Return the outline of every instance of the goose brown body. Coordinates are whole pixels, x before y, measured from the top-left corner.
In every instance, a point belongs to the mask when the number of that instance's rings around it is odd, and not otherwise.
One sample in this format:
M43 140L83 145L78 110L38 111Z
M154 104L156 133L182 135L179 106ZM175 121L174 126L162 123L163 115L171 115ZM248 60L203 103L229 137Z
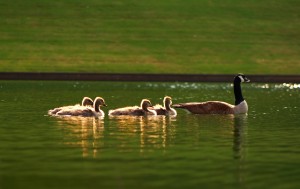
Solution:
M235 106L226 102L218 101L197 102L193 102L183 103L173 105L173 107L177 108L181 108L188 111L189 112L195 114L243 114L248 112L248 106L246 101L243 97L240 84L242 83L240 82L249 82L250 80L246 78L246 76L242 74L237 74L239 75L236 75L233 82L234 84Z
M183 108L187 110L189 112L195 114L234 114L234 106L228 103L219 101L209 101L205 102L199 102L181 103L173 106L176 108Z

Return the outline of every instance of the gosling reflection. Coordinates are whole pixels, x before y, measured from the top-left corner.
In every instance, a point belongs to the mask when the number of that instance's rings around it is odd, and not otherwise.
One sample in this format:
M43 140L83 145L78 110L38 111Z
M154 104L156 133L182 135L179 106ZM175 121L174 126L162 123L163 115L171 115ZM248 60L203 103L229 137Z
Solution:
M165 116L123 116L119 117L111 117L111 120L116 122L116 127L118 128L117 132L122 134L118 140L123 142L119 145L119 149L122 151L130 149L131 150L135 150L137 147L141 153L149 151L153 151L155 149L164 149L171 143L170 141L174 138L175 128L172 124L173 121L176 121L176 119L171 117ZM138 139L140 141L137 143L131 143L134 139ZM139 143L139 146L131 146Z
M103 147L103 141L104 123L103 119L101 119L93 117L60 117L57 121L61 127L65 132L64 139L64 143L71 146L78 147L82 148L82 156L85 157L96 157L99 155L100 151Z

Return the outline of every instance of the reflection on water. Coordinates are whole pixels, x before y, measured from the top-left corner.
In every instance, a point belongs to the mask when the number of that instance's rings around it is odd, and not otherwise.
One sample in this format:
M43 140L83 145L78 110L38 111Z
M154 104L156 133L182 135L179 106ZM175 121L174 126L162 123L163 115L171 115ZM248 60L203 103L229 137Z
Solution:
M242 114L244 115L234 115L233 140L233 144L234 158L237 159L244 159L246 154L245 155L244 145L246 138L247 132L246 134L247 122L247 114Z
M120 116L116 117L112 117L111 120L115 122L114 125L116 125L117 131L118 132L125 134L123 139L127 139L129 137L133 135L138 135L139 139L139 144L140 152L144 152L146 150L153 150L161 148L165 148L168 144L168 140L169 142L175 134L175 128L172 124L173 121L176 121L176 119L168 116ZM122 146L126 145L126 144L122 144Z
M110 151L118 151L123 155L137 152L144 156L156 151L167 152L174 147L176 158L168 160L170 164L173 160L176 165L178 161L185 158L189 159L189 157L184 157L185 152L200 161L213 158L219 153L218 157L225 157L227 153L235 164L234 168L233 177L239 186L244 186L247 178L247 140L247 115L199 115L183 114L182 111L180 116L175 118L164 116L126 116L108 117L105 119L100 119L81 117L66 117L57 119L58 125L64 133L64 144L72 147L81 148L83 158L98 158ZM223 166L226 162L226 158L218 165L209 165L216 170L221 170ZM196 169L198 165L193 165ZM193 149L191 152L187 149Z
M27 186L31 188L60 188L86 188L88 182L99 188L132 188L143 183L148 188L195 188L201 185L207 188L272 188L299 188L299 146L300 102L299 84L257 84L253 83L243 86L244 94L249 106L248 115L192 115L182 111L178 111L178 116L174 118L162 116L134 117L106 117L102 119L74 117L56 118L43 115L53 106L72 103L84 95L91 96L103 95L111 108L133 103L138 99L149 97L155 102L163 96L168 95L172 96L174 103L185 100L194 101L210 100L214 99L229 102L233 100L231 84L217 83L212 84L200 83L134 83L86 82L76 83L77 86L75 90L71 82L14 82L1 83L0 104L2 108L0 128L0 165L1 187L10 185ZM41 176L36 180L36 174Z
M133 150L130 148L135 148L135 143L133 141L138 138L139 149L142 154L146 150L152 151L156 149L163 149L168 145L168 141L171 141L175 134L175 127L171 124L177 119L169 116L119 116L115 117L111 117L109 121L114 128L109 130L105 137L104 120L102 119L86 117L58 117L57 120L58 124L64 132L65 144L82 148L83 157L90 157L92 152L92 157L96 158L104 147L105 140L109 140L115 136L118 144L117 148L121 151L128 151Z
M180 116L175 118L167 116L122 116L108 117L104 119L81 117L63 117L57 119L57 124L64 132L64 144L68 146L73 146L77 148L81 148L83 158L99 158L109 150L117 151L121 153L138 152L143 156L158 150L165 152L174 147L179 155L180 149L189 149L191 145L196 150L192 153L197 156L207 155L208 158L210 153L206 154L201 154L208 149L216 148L215 153L228 153L232 154L232 159L235 163L234 174L235 182L240 186L245 186L247 169L247 125L248 115L196 115L186 114L181 112ZM220 170L220 165L216 167Z
M103 140L104 124L103 119L96 118L92 117L82 117L78 116L74 117L70 116L71 117L58 117L57 120L58 124L65 132L64 131L65 137L65 144L77 147L81 147L82 149L83 157L87 157L90 156L92 150L92 156L95 157L98 155L98 150L102 148L103 146Z
M115 117L111 117L107 120L95 118L83 117L58 117L57 120L58 125L64 132L65 144L82 148L82 157L97 157L102 149L105 148L105 140L109 140L114 137L117 141L118 150L125 152L126 151L130 151L134 148L138 148L141 153L148 151L152 151L156 149L164 149L171 145L176 136L176 118L167 116L117 116ZM226 138L232 134L233 142L233 158L242 161L245 159L246 153L245 146L247 122L247 115L227 115L219 117L215 115L213 117L207 116L190 115L182 118L186 118L186 124L190 126L190 135L198 135L198 141L202 141L201 137L203 132L209 132L210 129L205 128L203 125L209 123L209 127L220 126L220 128L213 131L216 138ZM105 135L105 127L114 127L109 129ZM105 125L106 120L109 124ZM137 141L138 146L135 145Z
M237 173L236 171L237 177L237 181L239 185L244 187L246 177L245 175L247 167L246 166L246 156L247 156L246 152L247 152L246 148L247 130L247 114L242 114L244 115L236 115L234 116L233 139L233 157L238 161L237 166Z

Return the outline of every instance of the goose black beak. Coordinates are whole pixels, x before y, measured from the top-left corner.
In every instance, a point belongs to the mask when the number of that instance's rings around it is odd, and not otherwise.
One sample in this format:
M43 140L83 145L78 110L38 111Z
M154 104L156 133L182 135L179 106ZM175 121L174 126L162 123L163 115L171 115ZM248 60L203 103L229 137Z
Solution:
M245 80L245 82L250 82L250 79L246 78L244 78Z

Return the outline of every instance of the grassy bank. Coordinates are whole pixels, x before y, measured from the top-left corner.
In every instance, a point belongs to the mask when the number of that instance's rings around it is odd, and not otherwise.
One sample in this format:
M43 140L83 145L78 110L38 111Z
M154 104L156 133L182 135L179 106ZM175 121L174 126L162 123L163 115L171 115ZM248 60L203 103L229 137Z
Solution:
M300 74L300 2L296 0L253 0L249 1L227 0L223 1L205 0L175 0L153 1L127 0L120 1L100 0L62 0L58 1L44 0L5 0L0 2L0 71L78 72L102 72L115 73L119 72L134 73L208 73L212 74L245 72L251 74Z

